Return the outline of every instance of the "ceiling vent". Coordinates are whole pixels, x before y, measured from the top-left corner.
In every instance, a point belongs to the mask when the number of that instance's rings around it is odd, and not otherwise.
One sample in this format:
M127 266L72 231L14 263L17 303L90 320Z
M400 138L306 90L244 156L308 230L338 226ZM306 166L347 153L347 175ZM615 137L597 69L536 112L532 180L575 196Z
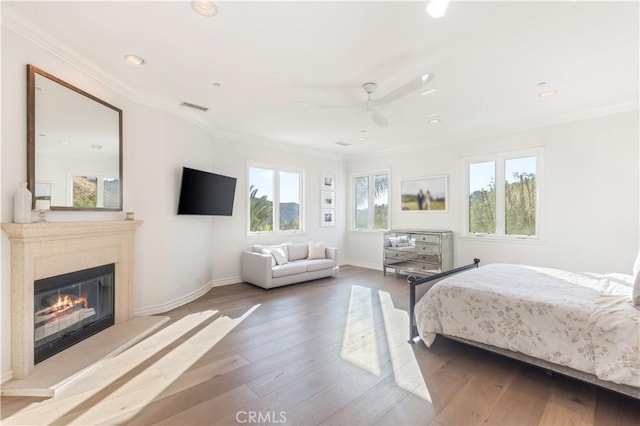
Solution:
M342 146L347 147L345 146L349 146L352 144L342 141L338 141L340 142L336 142L336 144Z
M180 106L184 106L195 109L205 112L208 111L209 108L186 102L182 102Z

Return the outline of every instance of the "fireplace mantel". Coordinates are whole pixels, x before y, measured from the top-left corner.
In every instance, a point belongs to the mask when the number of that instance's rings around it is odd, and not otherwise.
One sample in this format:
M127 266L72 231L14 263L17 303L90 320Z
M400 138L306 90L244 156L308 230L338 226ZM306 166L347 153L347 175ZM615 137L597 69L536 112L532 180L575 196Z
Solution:
M34 293L34 281L40 279L111 263L115 263L115 324L121 323L133 318L133 263L135 230L143 221L97 221L93 222L52 222L20 224L14 223L2 223L2 230L8 235L11 245L11 352L12 375L15 379L27 377L34 367L33 327L34 315L33 297Z

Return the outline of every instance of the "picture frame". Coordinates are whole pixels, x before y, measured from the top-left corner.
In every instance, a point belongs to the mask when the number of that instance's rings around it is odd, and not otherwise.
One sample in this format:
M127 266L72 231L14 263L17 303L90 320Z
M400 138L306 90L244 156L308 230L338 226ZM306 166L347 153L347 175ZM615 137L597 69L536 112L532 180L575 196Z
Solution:
M320 186L322 190L335 190L335 176L331 174L321 174Z
M321 209L321 226L324 227L330 227L335 226L335 209Z
M448 179L447 175L434 176L406 179L401 181L401 212L444 212L448 211Z
M331 208L335 208L335 191L331 191L323 190L321 192L321 208L326 209Z
M34 200L46 200L51 201L52 192L53 188L53 183L50 181L35 181L35 189Z

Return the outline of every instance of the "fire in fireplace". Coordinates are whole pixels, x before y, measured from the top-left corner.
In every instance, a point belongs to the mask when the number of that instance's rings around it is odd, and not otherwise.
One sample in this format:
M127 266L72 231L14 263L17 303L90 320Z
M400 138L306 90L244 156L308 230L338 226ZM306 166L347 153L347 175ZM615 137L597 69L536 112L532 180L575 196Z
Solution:
M108 327L114 324L114 263L84 270L38 280L34 282L34 362L38 363Z

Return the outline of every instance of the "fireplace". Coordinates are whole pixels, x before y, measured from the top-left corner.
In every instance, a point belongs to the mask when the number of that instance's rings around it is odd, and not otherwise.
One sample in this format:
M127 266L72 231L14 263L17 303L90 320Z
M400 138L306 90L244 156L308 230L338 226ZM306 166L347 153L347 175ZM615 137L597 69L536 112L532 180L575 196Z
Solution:
M115 288L114 277L115 265L113 263L105 265L37 280L34 283L34 360L36 364L114 324L114 306Z
M120 221L73 222L40 222L24 224L12 223L3 223L1 227L11 241L11 355L12 379L26 379L34 370L35 361L34 352L35 282L47 278L108 264L114 263L114 314L115 325L127 322L134 317L134 298L133 269L135 232L141 221L120 220ZM49 358L37 366L48 365L54 358Z

